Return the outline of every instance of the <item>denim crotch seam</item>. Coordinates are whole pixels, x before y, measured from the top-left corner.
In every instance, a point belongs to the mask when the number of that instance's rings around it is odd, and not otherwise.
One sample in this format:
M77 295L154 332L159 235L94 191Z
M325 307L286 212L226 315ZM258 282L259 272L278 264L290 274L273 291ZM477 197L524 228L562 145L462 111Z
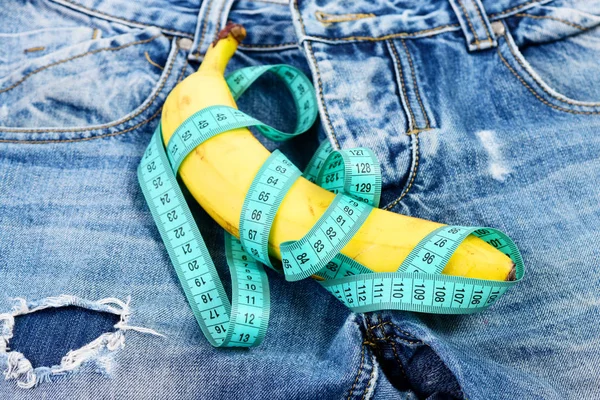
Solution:
M45 298L39 301L28 302L23 298L12 299L15 303L11 312L0 314L0 367L4 366L3 374L6 380L15 380L18 387L25 389L32 388L43 382L50 382L52 377L76 372L84 364L94 360L100 371L109 372L113 355L115 351L125 347L125 331L135 331L156 336L166 337L153 329L129 325L128 322L131 315L130 302L130 297L125 301L115 298L107 298L95 301L86 300L70 295L59 295L61 296ZM29 360L21 352L9 350L9 342L12 337L15 323L15 317L50 308L57 308L75 306L97 311L110 313L120 316L120 321L114 325L115 331L105 333L79 349L69 351L62 359L60 364L50 367L45 366L34 368Z
M366 315L364 319L366 325L365 340L371 347L385 374L385 366L390 364L390 360L395 361L397 370L401 379L400 386L408 390L415 392L415 387L413 386L407 373L406 367L400 354L401 349L407 347L412 348L420 346L426 346L437 356L437 352L428 343L418 338L395 323L391 321L383 321L380 315L375 314L370 317ZM466 400L465 394L459 384L458 390L451 394ZM377 324L373 325L369 324L369 318L373 318L377 316ZM451 374L451 371L443 360L438 356L439 360ZM387 349L391 349L391 354L388 350L388 357L385 353Z

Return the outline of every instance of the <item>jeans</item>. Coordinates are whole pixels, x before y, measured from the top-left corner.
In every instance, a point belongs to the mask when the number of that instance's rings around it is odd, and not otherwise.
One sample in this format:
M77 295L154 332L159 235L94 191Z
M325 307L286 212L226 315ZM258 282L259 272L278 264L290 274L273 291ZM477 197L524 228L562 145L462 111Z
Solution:
M7 1L0 7L0 368L7 379L0 382L1 399L95 399L284 398L379 399L402 398L534 399L597 398L600 394L600 290L600 204L600 133L600 1L447 0L344 2L264 0L144 1L45 0ZM483 314L448 316L392 311L353 314L312 280L289 283L270 270L272 309L269 330L262 346L251 349L215 349L205 340L191 312L137 182L136 168L158 122L165 97L183 78L196 71L207 48L228 20L244 24L249 34L227 69L287 62L313 77L321 119L310 132L282 145L263 141L270 150L278 148L302 169L320 142L327 139L337 148L365 146L375 151L381 163L383 183L382 209L450 224L494 227L508 233L519 246L527 268L525 279ZM277 90L279 83L266 75L238 103L243 111L285 131L295 122L285 91ZM192 199L191 204L206 242L227 284L221 228Z

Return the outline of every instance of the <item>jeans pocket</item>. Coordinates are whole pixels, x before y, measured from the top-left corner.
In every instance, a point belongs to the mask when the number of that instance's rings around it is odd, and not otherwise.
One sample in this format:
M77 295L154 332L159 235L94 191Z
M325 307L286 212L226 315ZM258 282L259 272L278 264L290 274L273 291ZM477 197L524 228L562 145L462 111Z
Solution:
M502 63L539 101L556 110L577 114L591 115L600 113L600 85L597 78L600 74L600 17L586 12L561 8L540 6L506 19L501 28L502 34L499 41L498 54Z
M184 57L175 40L170 40L155 28L133 29L126 33L104 38L98 37L72 43L61 35L52 35L56 40L69 43L64 46L45 44L49 51L40 50L39 56L22 60L17 67L0 76L0 141L45 141L76 140L101 135L110 134L157 116L160 109L153 105L159 97L163 100L167 92L176 84L175 79L170 79L174 64L181 64Z
M63 27L56 27L37 29L16 33L0 33L0 40L3 44L0 48L0 79L5 78L9 74L35 59L40 58L58 51L63 48L71 46L87 41L95 39L100 36L100 31L91 27L85 26L67 26Z

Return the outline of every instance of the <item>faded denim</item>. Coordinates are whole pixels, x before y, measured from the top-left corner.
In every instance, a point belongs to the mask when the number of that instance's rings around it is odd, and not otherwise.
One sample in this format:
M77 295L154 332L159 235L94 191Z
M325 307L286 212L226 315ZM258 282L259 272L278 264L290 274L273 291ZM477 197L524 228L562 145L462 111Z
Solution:
M7 380L0 382L1 399L106 399L275 398L388 399L392 398L551 399L600 397L600 249L600 134L600 1L457 0L325 1L241 0L169 1L9 0L0 6L0 364ZM135 170L159 119L163 100L181 79L195 71L217 31L229 20L244 24L249 34L228 68L277 63L292 63L314 79L321 119L312 131L280 147L301 168L322 139L338 147L370 146L381 160L383 180L382 207L391 211L451 224L495 227L509 234L520 247L528 272L524 280L487 311L475 315L445 316L400 312L353 314L311 280L289 283L269 271L273 306L269 330L262 346L252 349L212 349L197 326L138 185ZM288 97L275 80L265 77L240 102L241 109L279 128L292 124L293 116L285 106ZM198 206L194 207L201 230L226 282L221 230ZM42 347L84 346L56 365L43 364ZM24 329L50 308L54 310L36 321L54 329ZM74 305L89 315L82 324L73 317ZM97 318L99 312L109 315L109 330ZM38 335L32 345L22 335Z

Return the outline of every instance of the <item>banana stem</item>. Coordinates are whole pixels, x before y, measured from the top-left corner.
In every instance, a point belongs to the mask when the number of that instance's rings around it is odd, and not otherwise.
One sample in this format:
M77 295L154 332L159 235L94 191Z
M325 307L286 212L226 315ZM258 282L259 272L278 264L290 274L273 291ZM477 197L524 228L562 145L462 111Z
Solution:
M229 22L224 29L220 31L216 40L211 44L197 73L205 74L209 72L223 75L229 61L235 52L240 42L243 41L246 36L246 29L241 25Z

